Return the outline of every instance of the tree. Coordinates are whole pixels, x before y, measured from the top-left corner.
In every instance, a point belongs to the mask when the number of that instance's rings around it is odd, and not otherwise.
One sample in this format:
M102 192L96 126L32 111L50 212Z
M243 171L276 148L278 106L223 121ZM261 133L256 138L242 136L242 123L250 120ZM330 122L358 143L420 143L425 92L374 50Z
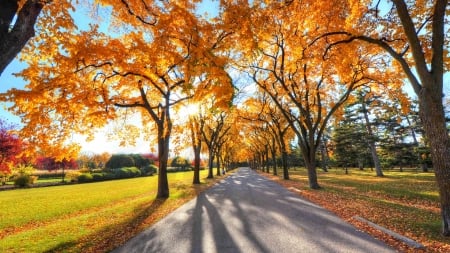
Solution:
M116 15L112 16L111 24L120 31L120 36L112 37L101 32L94 25L90 31L80 32L71 37L57 36L44 38L32 45L43 57L29 57L27 63L31 66L22 72L21 76L30 82L26 91L13 90L5 97L16 105L10 109L19 115L23 115L24 126L22 133L33 143L49 152L56 147L60 151L74 131L92 137L94 127L102 127L114 120L127 118L130 114L140 114L144 131L133 125L125 124L126 137L124 143L132 143L142 133L157 134L159 170L157 198L166 198L170 195L167 177L167 167L170 139L173 125L172 116L172 109L201 92L204 97L215 91L218 98L223 94L232 94L233 90L229 77L224 68L224 57L213 54L220 49L221 43L226 34L195 15L194 11L195 5L189 1L147 3L143 1L99 1L110 6ZM195 82L201 77L205 77L212 82ZM47 45L56 45L48 50ZM25 104L37 105L32 108Z
M344 167L347 173L348 167L359 167L361 170L365 165L372 164L370 157L370 151L368 145L368 137L365 123L362 120L359 112L359 108L354 107L360 103L354 104L350 103L345 106L343 118L335 122L333 135L334 149L334 153L336 161L339 166Z
M91 156L91 161L93 162L96 167L97 168L101 168L102 170L105 166L106 162L110 159L111 156L112 155L107 152L104 152L100 154L93 154L92 158Z
M424 128L426 136L430 143L432 159L437 182L439 189L442 219L443 223L442 230L443 235L450 236L450 158L450 139L446 125L443 101L443 92L444 72L449 69L448 50L448 32L444 32L448 27L448 22L446 18L448 11L448 0L439 0L419 2L400 0L390 1L375 1L366 5L362 3L352 5L352 14L347 18L350 25L342 29L324 31L320 38L325 38L328 43L327 51L331 50L334 46L339 44L360 43L379 48L392 57L393 61L392 66L406 77L418 98L419 102L419 112ZM380 8L385 5L387 10Z
M200 184L200 170L201 156L200 158L202 143L202 137L203 121L200 121L198 117L196 116L191 116L188 121L191 139L193 151L194 151L194 169L193 184Z
M200 119L203 126L202 133L202 138L208 149L208 170L209 170L207 178L213 178L213 163L217 152L218 144L222 136L226 134L230 128L230 127L225 124L225 120L228 116L228 113L225 111L219 111L215 109L211 109L212 111L206 116Z
M240 117L247 121L250 129L258 122L266 125L267 126L266 130L271 134L270 139L271 143L269 143L270 150L272 154L273 172L274 176L278 174L277 169L277 154L281 154L281 165L283 172L283 179L289 179L287 156L289 151L287 143L293 139L293 133L290 129L290 127L283 115L277 107L271 100L271 98L265 93L261 94L256 94L256 98L250 98L244 102L244 105L240 111Z
M0 120L0 174L5 175L11 173L11 167L20 162L20 155L22 154L24 146L22 142L17 135L13 133L14 126L1 119Z
M361 106L361 112L363 116L365 126L367 133L367 141L371 154L374 166L376 171L376 175L380 177L384 176L379 159L376 145L375 140L375 135L369 117L369 112L367 108L368 106L376 100L376 97L372 98L367 98L368 94L363 91L358 93L358 99Z
M41 156L37 157L35 162L36 168L40 169L41 170L56 171L61 168L61 181L64 182L65 174L65 170L68 169L74 169L78 168L78 164L75 159L67 158L60 160L54 157Z
M132 155L122 154L114 154L116 155L112 155L105 165L105 168L110 169L117 169L125 167L132 167L136 166L135 160L133 156Z
M316 154L329 120L349 98L352 92L363 85L368 85L379 77L374 74L371 69L377 64L381 64L379 59L372 58L366 53L366 48L360 47L356 52L351 48L345 46L340 48L339 52L324 59L318 54L320 50L311 46L307 37L298 31L309 29L310 24L306 19L293 25L289 22L293 15L301 16L304 11L301 6L297 8L279 8L276 13L272 9L267 11L266 15L262 14L258 17L264 21L257 20L252 23L259 25L265 21L265 27L253 27L257 36L258 47L254 50L251 57L253 61L248 64L250 76L259 88L268 94L289 123L296 136L307 169L310 188L315 189L319 188L316 169ZM345 60L337 59L345 56Z
M110 160L111 156L109 153L105 152L99 154L88 152L84 152L80 154L79 155L77 159L79 164L80 169L81 168L97 169L101 169L105 168L105 164Z
M388 100L380 98L378 98L380 110L376 110L376 116L374 119L374 123L378 128L378 137L381 149L381 157L382 163L387 167L399 166L401 172L403 170L403 166L418 166L419 156L417 153L419 144L417 135L421 132L416 130L417 124L413 128L411 120L414 119L417 114L414 110L414 106L412 105L405 111L400 103L400 99L393 98Z
M227 111L227 115L225 119L224 120L224 125L219 132L215 145L214 152L216 160L216 175L219 176L221 175L221 171L224 172L224 169L221 167L224 166L223 161L223 148L226 142L228 141L232 141L231 139L230 132L232 132L233 128L234 127L236 123L233 121L236 119L234 111L234 108L229 108L229 111Z

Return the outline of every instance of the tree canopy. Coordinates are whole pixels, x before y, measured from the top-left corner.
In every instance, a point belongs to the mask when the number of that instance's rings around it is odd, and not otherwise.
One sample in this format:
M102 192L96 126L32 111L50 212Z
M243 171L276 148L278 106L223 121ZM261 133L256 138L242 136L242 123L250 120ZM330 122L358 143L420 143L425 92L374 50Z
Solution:
M79 147L70 142L74 132L93 138L94 130L115 121L125 122L118 137L122 137L124 144L131 143L140 136L156 136L160 176L158 197L169 197L166 171L174 122L173 113L190 102L208 106L208 113L197 118L202 125L190 125L198 136L192 141L200 141L207 145L197 145L193 148L207 147L211 165L214 158L220 163L225 156L220 150L224 147L234 150L224 142L240 142L247 150L233 153L243 159L248 159L258 153L261 161L268 161L268 152L285 154L288 150L284 145L295 140L307 168L310 188L320 188L316 173L317 160L316 153L325 145L323 135L332 120L338 121L344 116L344 104L357 101L356 91L365 89L403 105L410 103L401 88L407 82L418 97L419 113L429 144L440 191L445 234L450 236L450 144L442 96L444 75L449 69L449 47L448 0L420 1L393 0L305 1L220 1L220 8L212 19L198 13L199 0L159 1L124 0L95 0L83 2L112 29L108 33L93 24L85 31L77 30L69 10L75 9L70 1L23 1L2 2L0 40L5 46L16 31L23 37L11 53L0 47L0 73L18 51L22 50L20 57L29 67L17 74L28 82L25 89L13 89L1 95L1 100L12 102L11 111L22 118L23 128L19 135L34 148L60 160L66 159L79 151ZM241 105L256 97L268 99L263 104L272 110L272 119L263 123L260 117L264 112L259 108ZM244 108L255 110L242 117L256 125L237 131L239 124L232 110ZM237 94L247 88L252 92L237 105ZM128 117L138 114L140 118L138 125L127 122ZM243 140L229 139L228 134L249 135ZM30 26L42 10L36 24L36 37L32 34ZM241 86L234 76L239 76L248 87ZM22 18L29 5L31 9L26 17L29 22ZM27 23L27 29L17 30L22 23ZM101 8L112 15L102 15ZM287 128L296 135L286 134ZM278 129L269 129L279 123ZM33 38L24 46L29 37Z

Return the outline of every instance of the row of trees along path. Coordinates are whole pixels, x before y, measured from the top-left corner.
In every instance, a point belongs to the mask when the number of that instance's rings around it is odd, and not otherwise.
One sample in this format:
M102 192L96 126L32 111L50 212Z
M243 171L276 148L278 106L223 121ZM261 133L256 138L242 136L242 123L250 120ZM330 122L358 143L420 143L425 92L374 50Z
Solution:
M232 71L241 73L246 82L253 82L276 106L295 135L308 171L310 188L318 188L315 156L327 125L331 119L338 118L344 104L353 99L354 91L367 87L383 96L401 97L400 86L407 79L418 99L420 116L429 144L440 195L444 235L450 235L450 149L442 98L443 94L444 73L448 70L448 36L445 30L448 26L448 0L412 2L403 0L383 1L288 1L268 3L264 1L220 1L220 9L209 18L198 13L199 1L92 0L75 5L70 1L17 0L0 2L0 74L17 54L29 66L18 75L28 81L26 90L13 89L2 95L1 100L12 102L11 111L22 117L24 125L21 133L28 142L43 152L59 151L57 157L77 152L75 147L66 147L68 137L74 132L92 136L93 130L135 112L141 115L143 131L126 124L127 136L125 142L155 129L157 134L159 169L158 197L165 198L169 196L166 171L170 140L174 124L171 110L190 103L206 104L215 110L229 112L237 100L237 81L231 78ZM107 35L97 24L85 29L78 29L69 10L89 8L114 29ZM227 150L229 156L235 152L231 147L212 148L208 144L209 152ZM203 122L199 126L191 125L194 130L202 127ZM275 138L274 143L284 144Z

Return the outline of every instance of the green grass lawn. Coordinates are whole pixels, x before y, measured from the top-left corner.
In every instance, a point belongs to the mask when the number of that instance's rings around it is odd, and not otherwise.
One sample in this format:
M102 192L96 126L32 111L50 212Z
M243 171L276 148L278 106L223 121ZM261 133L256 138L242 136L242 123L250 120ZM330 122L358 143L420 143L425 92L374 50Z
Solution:
M0 252L43 252L47 251L82 252L107 251L128 238L121 238L115 242L108 243L108 237L114 237L118 233L125 233L127 237L133 236L120 230L141 230L140 223L150 223L159 218L151 215L157 215L161 216L195 196L197 192L213 182L210 180L206 181L207 170L201 172L202 186L192 186L193 172L182 172L168 174L171 196L167 201L156 201L157 176L82 184L37 188L22 189L0 192ZM94 244L102 244L100 248Z

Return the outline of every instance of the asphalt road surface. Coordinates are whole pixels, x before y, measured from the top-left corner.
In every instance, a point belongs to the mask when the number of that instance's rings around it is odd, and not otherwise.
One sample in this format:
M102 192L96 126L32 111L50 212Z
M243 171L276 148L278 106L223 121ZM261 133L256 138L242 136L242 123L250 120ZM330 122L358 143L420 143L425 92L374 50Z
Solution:
M246 168L241 168L235 173L181 207L113 252L117 253L121 252L202 253L235 253L268 252L280 253L333 252L370 252L379 253L396 251L379 241L360 231L323 208L305 200L296 194Z

